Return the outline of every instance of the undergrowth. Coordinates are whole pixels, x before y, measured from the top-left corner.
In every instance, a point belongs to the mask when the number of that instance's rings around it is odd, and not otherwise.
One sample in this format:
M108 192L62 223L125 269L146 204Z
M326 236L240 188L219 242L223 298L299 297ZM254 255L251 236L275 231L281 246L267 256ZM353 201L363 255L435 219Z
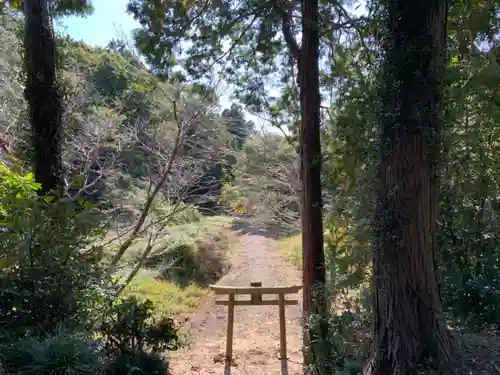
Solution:
M357 375L362 373L363 367L368 354L371 334L370 327L370 309L369 292L366 278L367 273L358 274L355 269L349 269L341 267L344 254L338 251L339 243L334 241L332 236L325 235L325 257L327 261L327 296L329 311L325 314L315 314L308 317L304 324L309 333L311 340L311 349L315 358L314 363L307 369L306 374L311 375ZM282 238L278 242L278 249L285 259L299 269L302 265L302 251L301 234ZM322 333L326 326L327 336L323 337Z
M191 311L197 308L199 300L208 293L208 289L192 284L185 286L180 286L173 283L153 278L138 278L131 282L124 292L124 296L134 296L141 300L149 299L153 302L158 313L163 314L174 315Z
M230 255L235 236L225 225L229 221L225 218L216 217L203 220L198 226L190 224L181 225L173 228L168 235L144 262L144 267L127 287L123 293L128 296L133 295L142 300L148 299L153 301L159 312L166 314L182 314L196 309L201 298L209 293L208 285L214 283L230 269ZM139 243L128 257L129 264L134 264L134 258L139 252L141 244ZM125 268L122 273L126 274L129 269Z
M289 236L281 238L278 242L278 248L279 252L283 255L285 259L298 268L302 266L302 255L301 251L302 247L301 238L301 234L296 234L298 235Z
M212 282L224 272L231 240L221 223L206 222L204 231L199 229L197 237L187 230L183 232L177 228L177 236L166 235L164 252L176 254L177 258L145 271L129 284L123 295L116 294L121 285L107 271L105 253L115 250L97 244L102 243L108 227L105 216L92 204L54 196L41 196L37 194L40 185L35 182L31 173L23 174L0 163L0 215L4 224L0 234L0 294L2 301L0 312L0 365L8 374L25 375L45 374L112 375L148 373L162 375L168 374L168 352L176 350L183 345L179 331L180 326L173 320L172 315L193 309L206 291L206 282ZM187 259L192 260L191 266L196 273L186 274L182 272ZM164 272L169 267L173 270L169 275ZM199 274L210 277L201 281ZM179 268L171 267L179 262ZM218 272L208 272L211 268Z

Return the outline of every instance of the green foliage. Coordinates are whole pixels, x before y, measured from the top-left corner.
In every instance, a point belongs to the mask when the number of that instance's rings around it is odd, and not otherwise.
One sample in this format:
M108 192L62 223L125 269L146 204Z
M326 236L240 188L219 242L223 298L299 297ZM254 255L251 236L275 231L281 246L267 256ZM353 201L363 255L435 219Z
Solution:
M500 80L499 50L492 37L498 34L498 13L493 12L494 6L490 1L466 2L453 3L450 12L450 33L452 37L449 50L451 57L447 72L449 86L447 107L448 111L444 129L443 142L446 153L443 162L443 172L441 189L439 229L436 237L437 263L440 276L441 291L444 307L450 319L454 324L474 329L481 329L491 326L498 327L500 320L498 297L500 290L500 280L497 273L500 268L500 238L498 234L500 215L500 204L498 193L500 186L498 167L500 161L496 143L500 137L500 107L496 93Z
M185 224L190 223L195 223L200 221L202 217L199 211L196 207L192 205L188 205L181 202L174 202L166 200L159 199L160 202L155 202L156 204L152 208L151 213L158 218L168 218L168 226L176 226Z
M209 239L199 240L192 243L184 243L174 244L166 249L166 251L153 254L144 266L160 269L161 277L168 281L181 285L186 286L192 283L205 286L219 280L229 269L229 263L227 259L226 252L228 245L227 239L213 236L209 236Z
M266 134L253 134L245 139L241 152L236 155L236 161L232 167L233 178L230 183L223 186L221 202L233 212L243 215L250 216L259 221L259 225L266 225L272 221L284 230L297 229L298 217L298 193L300 189L299 185L298 171L296 162L297 156L295 149L284 136L273 133Z
M41 374L54 375L66 374L83 375L95 375L100 373L102 367L96 346L83 336L61 330L52 335L43 338L35 337L29 337L2 343L0 350L0 356L2 364L9 373L21 375L37 375Z
M179 285L155 277L149 274L150 277L137 277L130 283L124 291L124 296L134 296L142 300L150 299L154 303L157 313L172 316L195 311L199 304L200 299L207 295L207 289L193 284L187 286Z
M354 230L348 226L347 219L342 226L338 216L336 220L330 219L325 226L324 242L325 244L325 259L329 292L333 296L343 295L344 296L349 296L355 293L368 284L368 277L370 273L369 250L369 242L365 233L359 233L359 229Z
M247 139L243 146L242 154L237 155L237 164L242 174L246 177L258 177L266 174L266 169L270 164L281 165L279 164L287 165L292 164L296 157L296 153L294 147L289 143L287 139L280 135L271 132L270 134L256 135Z
M107 375L140 375L144 374L159 375L166 375L170 374L168 364L160 354L154 353L141 352L135 355L125 354L120 355L106 368L105 373Z
M341 301L337 298L341 293L329 290L335 295L329 311L316 312L305 318L304 325L308 333L308 341L313 360L306 370L306 374L317 375L335 374L340 375L357 375L362 373L364 364L370 349L369 337L371 333L370 326L370 308L362 303L359 297L351 297ZM324 285L316 284L313 290L315 299L322 298L326 290Z
M436 236L436 265L439 271L442 297L448 317L457 324L478 328L498 324L498 277L500 242L497 232L499 213L498 146L500 113L498 103L499 72L498 45L498 13L492 1L450 3L448 45L451 58L447 69L446 118L443 124L442 141L446 152L440 163L441 207ZM377 172L380 131L377 116L380 106L378 87L380 60L380 43L385 35L380 25L381 6L377 1L367 4L372 13L361 19L351 18L347 23L356 29L348 31L330 22L338 11L341 19L348 16L341 3L322 2L321 62L322 94L332 100L322 131L324 156L323 183L325 194L325 247L331 294L347 294L365 284L369 274L373 210L373 179ZM301 14L298 6L259 2L241 3L218 3L206 9L199 3L172 0L158 4L148 0L131 0L128 9L145 28L136 31L136 44L158 74L167 77L176 63L177 46L188 40L189 48L182 48L183 66L191 77L199 78L212 74L211 65L220 58L228 59L225 72L228 81L236 85L237 97L250 108L268 112L275 123L282 119L293 128L297 119L297 96L292 43L285 41L287 26L295 36ZM279 180L283 173L293 171L295 152L293 145L287 145L283 137L276 137L266 144L263 138L255 135L247 138L232 170L233 177L224 187L220 201L234 213L265 212L267 217L293 224L297 223L297 202L288 198L296 196L298 189L291 189L290 179ZM280 95L269 96L269 88L276 83ZM338 29L347 35L339 38Z
M137 353L149 351L160 353L167 351L177 350L180 345L175 322L171 318L163 317L157 321L154 317L155 310L154 305L151 300L140 301L136 298L132 296L125 299L121 299L115 302L107 315L105 320L99 330L103 334L106 339L108 350L114 351L116 350L121 353Z
M500 217L498 199L499 184L497 143L500 136L499 127L500 112L495 91L499 84L498 48L493 41L498 32L498 14L491 13L494 7L490 1L480 2L453 2L450 9L449 52L451 58L447 68L446 117L443 124L442 141L445 153L440 161L440 213L435 241L436 264L439 274L442 300L447 316L455 325L481 329L499 323L498 302L499 280L498 276L500 243L497 232ZM376 95L378 64L370 65L361 60L354 64L345 64L358 56L358 46L351 44L337 48L337 68L333 77L342 95L336 96L323 132L325 198L326 223L325 228L325 248L330 279L340 281L337 285L351 288L369 277L371 221L373 216L373 178L377 173L379 131L376 119L380 98Z
M339 314L329 314L325 315L317 314L311 315L305 324L312 334L313 345L312 345L317 361L307 369L307 374L322 375L332 374L337 375L358 375L362 373L365 359L369 347L366 341L363 348L362 340L367 340L369 336L369 321L368 316L355 314L349 311L345 311ZM322 324L328 327L328 335L326 340L321 339L319 332Z
M244 114L241 106L235 105L237 104L232 104L230 109L225 109L222 113L221 118L226 122L226 126L229 132L233 138L231 142L231 146L236 152L241 150L245 140L250 134L254 132L254 124L250 121L245 121Z
M201 82L214 74L214 67L220 68L225 80L235 88L236 97L251 110L260 113L266 110L273 123L294 128L298 113L298 91L296 87L297 57L300 46L297 39L301 23L301 8L299 2L286 3L261 1L243 2L222 1L211 3L209 7L202 3L179 0L170 0L159 3L151 0L129 0L128 10L143 27L135 31L136 46L153 68L154 73L162 77L170 78L173 74L173 67L181 65L189 77ZM322 76L329 76L336 65L335 56L341 31L356 39L357 33L341 26L345 24L356 24L360 29L364 26L362 21L344 9L344 2L320 1L322 56ZM348 2L351 6L357 2ZM328 84L334 83L325 79Z
M71 15L77 15L84 16L92 14L94 9L91 2L87 0L55 0L50 3L52 14L58 17L70 16ZM22 0L11 0L7 1L3 0L0 3L0 13L4 12L7 10L22 10L23 5Z
M376 118L378 99L376 92L376 67L361 61L357 64L351 65L346 63L360 55L358 48L342 47L337 50L337 59L340 63L336 68L334 77L340 92L345 93L335 97L335 102L331 110L331 117L326 121L323 136L323 146L325 162L323 166L323 180L325 188L325 255L330 288L332 293L350 294L366 282L371 259L370 245L371 229L373 214L373 178L376 172L379 133Z
M220 61L228 82L235 84L237 98L251 109L268 112L273 124L297 127L296 59L285 34L297 35L301 20L299 3L265 2L218 2L205 9L203 2L130 0L128 9L143 27L135 33L136 42L154 75L118 40L103 48L93 48L65 37L57 40L68 111L65 119L66 163L71 179L82 174L80 166L86 154L73 152L83 144L103 158L117 160L93 196L110 201L116 210L133 221L142 208L150 177L156 177L165 165L165 157L156 150L169 150L177 128L175 117L186 119L216 98L213 90L200 83ZM447 117L443 123L443 143L447 152L441 163L441 207L436 236L436 265L440 273L441 294L448 318L456 325L479 329L500 323L500 239L497 231L500 217L499 188L499 79L498 16L493 0L451 3L449 19L449 65L447 69ZM380 99L376 91L380 34L376 12L360 19L349 15L340 2L321 4L322 97L331 101L322 128L324 159L322 180L325 193L325 246L330 300L335 314L311 317L307 324L311 330L327 324L330 337L316 345L321 362L313 372L326 369L327 373L357 373L364 354L357 343L366 341L368 307L359 313L352 305L360 305L369 272L373 191L372 184L378 160L379 129L376 119ZM92 248L92 242L102 236L106 225L97 207L65 199L37 198L38 186L31 176L0 165L0 294L0 320L13 335L55 332L57 325L90 328L101 317L111 289L99 266L101 248ZM255 134L236 105L218 115L209 111L201 116L187 134L190 143L182 146L183 161L194 159L207 179L198 178L193 190L198 192L208 186L223 186L219 201L238 214L261 214L293 227L298 223L296 148L285 136ZM167 373L166 361L153 352L163 344L168 351L176 347L176 330L171 321L153 322L152 304L127 300L114 306L102 329L114 357L107 369L110 374L139 373ZM222 241L173 243L169 232L169 243L146 259L146 267L159 269L164 278L183 286L194 280L202 286L219 278L229 265L220 250L228 246ZM22 23L18 18L2 16L0 31L4 43L0 50L0 87L2 131L23 123L22 89L17 79L21 60L17 50ZM164 188L152 208L152 218L171 217L171 226L200 220L198 209L165 198L184 190ZM131 285L131 294L155 293L158 300L168 297L169 311L183 304L175 287L157 280L145 279ZM179 96L176 86L164 83L166 77L179 84L194 80L177 104L178 113L173 113L170 100ZM287 244L297 264L301 261L299 237L291 237ZM186 77L172 72L181 43ZM75 10L75 2L57 1L59 16ZM201 288L182 288L191 307ZM220 155L224 147L232 146L230 162ZM23 134L16 130L17 147L22 147ZM153 282L165 288L152 291ZM369 8L380 7L378 2L369 2ZM206 157L207 148L215 152ZM176 206L181 212L172 215Z
M70 195L78 192L86 178L100 178L94 185L79 194L95 203L107 203L109 208L113 207L120 221L126 217L125 225L135 218L130 212L140 210L144 203L136 199L124 199L125 193L133 188L146 192L151 181L158 182L175 142L177 130L180 123L189 133L180 148L184 156L191 157L189 166L183 165L183 177L169 180L161 192L173 200L182 195L187 202L197 204L202 201L217 199L219 186L216 182L224 177L221 172L230 144L229 124L217 114L211 111L213 98L206 98L197 85L166 84L153 75L124 43L116 40L105 48L89 46L65 36L59 36L56 41L58 52L59 84L64 95L63 141L63 154ZM22 20L10 15L4 15L0 21L6 46L0 49L1 72L8 80L0 82L1 104L2 114L6 114L5 127L2 119L2 130L6 133L16 155L23 162L30 160L30 133L25 116L20 73L22 69L21 55L17 52L22 44ZM25 168L32 167L26 163Z
M0 275L0 295L3 302L0 308L0 318L4 323L3 327L20 335L52 332L60 325L74 327L89 324L99 311L99 307L106 299L106 282L99 265L100 249L92 247L91 243L104 234L104 223L102 216L91 207L85 207L75 210L78 206L75 202L62 199L53 202L54 197L39 197L36 192L40 185L35 183L31 174L22 175L1 164L0 169L0 208L3 229L0 233L0 255L2 271Z
M154 304L149 300L141 301L132 296L125 299L120 299L114 303L100 329L100 333L106 338L106 347L110 361L105 373L109 375L134 374L144 373L161 375L168 374L168 362L160 355L166 351L176 350L182 345L178 335L178 328L175 322L169 317L154 318Z
M222 187L221 192L219 199L219 203L227 207L230 211L240 215L248 214L251 210L250 201L247 197L243 189L239 188L228 183L224 183Z

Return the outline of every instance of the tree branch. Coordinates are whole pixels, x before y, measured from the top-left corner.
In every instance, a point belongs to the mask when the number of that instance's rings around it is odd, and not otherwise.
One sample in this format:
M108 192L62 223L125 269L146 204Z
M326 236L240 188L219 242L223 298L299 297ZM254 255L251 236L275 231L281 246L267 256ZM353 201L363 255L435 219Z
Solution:
M286 43L291 54L296 60L298 63L300 55L300 48L295 39L293 35L292 28L292 20L291 13L290 9L286 9L282 8L281 10L282 22L282 32Z

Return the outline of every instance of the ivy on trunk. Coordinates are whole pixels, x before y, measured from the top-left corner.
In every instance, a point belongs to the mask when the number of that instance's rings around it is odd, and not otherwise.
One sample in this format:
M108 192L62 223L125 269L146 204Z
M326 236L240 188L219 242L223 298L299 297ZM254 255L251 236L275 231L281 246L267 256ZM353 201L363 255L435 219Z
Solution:
M63 172L61 152L61 131L62 113L61 100L56 81L56 49L46 1L42 0L24 0L25 28L24 39L25 49L24 53L26 78L25 96L28 103L29 117L32 131L33 163L35 178L41 185L40 193L45 194L51 191L61 190L63 186Z
M394 0L388 2L385 47L386 54L382 80L380 122L382 129L380 150L381 156L379 168L373 261L373 295L374 351L365 373L374 375L405 374L413 373L417 366L429 359L440 366L448 364L451 356L451 337L447 330L442 310L434 266L433 240L436 224L438 204L438 183L437 179L440 139L442 84L444 74L447 7L447 0Z

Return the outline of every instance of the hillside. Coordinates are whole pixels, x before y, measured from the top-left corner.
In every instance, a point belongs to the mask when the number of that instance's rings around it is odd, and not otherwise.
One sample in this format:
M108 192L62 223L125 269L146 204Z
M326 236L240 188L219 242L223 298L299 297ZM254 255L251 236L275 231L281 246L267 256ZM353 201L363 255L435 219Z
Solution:
M64 96L64 160L69 173L68 183L73 183L75 189L81 188L81 181L71 181L78 176L87 178L85 192L93 201L106 200L126 219L132 221L142 198L141 194L152 181L161 178L162 167L168 160L177 141L179 145L172 173L179 176L162 188L162 200L181 200L203 205L216 202L224 169L234 152L234 142L235 126L230 117L223 118L216 103L198 88L180 83L175 86L164 83L150 73L143 64L118 42L113 42L106 48L94 48L66 37L58 40L60 89ZM21 41L17 34L21 26L15 18L4 16L1 21L2 35L7 36L0 53L2 75L5 82L1 87L3 102L1 128L6 149L23 151L22 140L27 132L22 114L24 106L20 73L21 68L20 51ZM234 113L226 112L228 116L242 116L238 111Z
M227 255L234 237L229 229L231 221L212 215L225 213L225 209L218 204L221 189L243 140L245 122L240 108L236 107L223 113L210 97L197 87L167 84L148 72L145 66L119 42L113 42L106 48L92 47L66 37L57 39L59 64L59 84L64 100L63 158L66 172L66 191L70 199L86 200L104 215L106 234L94 244L104 246L105 260L115 262L115 275L127 279L135 276L154 287L176 293L192 308L196 305L196 299L205 293L203 286L218 279L229 267ZM27 123L23 94L21 20L12 15L0 17L0 32L4 42L0 47L0 128L2 157L9 166L20 166L23 174L30 169L29 127ZM192 257L200 269L187 276L169 272L168 267L185 267L180 263L189 261ZM176 284L198 282L202 289L182 290ZM153 280L158 276L173 283L162 285ZM169 306L168 311L182 311L182 306ZM202 254L205 247L215 254ZM155 296L155 290L148 290L147 295ZM132 281L132 289L138 286Z
M237 198L231 194L235 189L251 208L254 223L273 222L273 213L281 211L276 199L264 200L262 185L271 193L280 183L273 184L274 175L269 167L285 167L294 159L294 151L277 135L269 139L256 133L251 122L246 122L241 107L235 105L222 111L210 88L182 83L166 83L148 71L145 65L121 41L113 41L105 48L92 47L67 37L61 37L57 39L59 88L63 98L63 158L66 175L66 194L70 200L82 200L98 209L100 220L104 220L106 234L94 244L104 246L104 261L113 263L114 274L129 282L142 275L150 281L158 276L172 283L171 289L183 293L174 285L196 282L203 286L218 279L229 267L227 252L233 241L231 219L213 215L242 215ZM13 14L0 17L0 31L4 41L0 49L0 117L1 152L7 164L21 167L22 174L30 170L30 130L26 115L26 103L23 96L22 35L22 20ZM195 268L192 274L180 276L186 266ZM168 271L169 266L181 271L175 271ZM249 226L248 217L242 225ZM294 193L286 189L285 194Z

